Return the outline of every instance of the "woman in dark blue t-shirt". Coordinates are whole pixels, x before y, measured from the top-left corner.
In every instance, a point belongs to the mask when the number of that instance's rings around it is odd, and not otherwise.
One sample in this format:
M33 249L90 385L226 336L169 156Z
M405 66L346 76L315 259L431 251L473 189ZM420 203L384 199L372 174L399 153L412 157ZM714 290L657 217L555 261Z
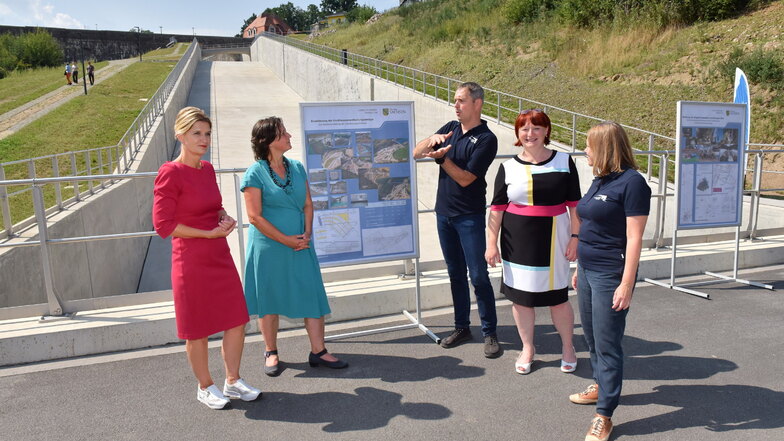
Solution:
M590 356L595 382L582 392L569 396L571 401L578 404L597 404L596 412L585 440L590 441L607 440L612 430L611 417L619 402L623 371L623 352L621 344L636 278L642 243L642 237L650 208L651 189L638 171L626 132L618 123L604 122L590 129L587 135L586 156L595 176L591 186L577 205L577 212L581 222L578 249L578 267L572 278L572 285L577 290L581 321Z

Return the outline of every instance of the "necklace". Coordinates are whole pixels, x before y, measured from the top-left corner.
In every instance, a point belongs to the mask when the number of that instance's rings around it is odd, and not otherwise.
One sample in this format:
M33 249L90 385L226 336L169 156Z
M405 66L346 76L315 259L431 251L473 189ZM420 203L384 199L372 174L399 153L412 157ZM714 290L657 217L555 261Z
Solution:
M291 186L291 178L290 167L288 162L284 156L283 161L285 170L285 174L286 178L285 183L281 183L279 176L272 170L271 165L269 161L267 161L267 169L271 178L276 185L277 186L282 189L289 195L293 190L293 186Z

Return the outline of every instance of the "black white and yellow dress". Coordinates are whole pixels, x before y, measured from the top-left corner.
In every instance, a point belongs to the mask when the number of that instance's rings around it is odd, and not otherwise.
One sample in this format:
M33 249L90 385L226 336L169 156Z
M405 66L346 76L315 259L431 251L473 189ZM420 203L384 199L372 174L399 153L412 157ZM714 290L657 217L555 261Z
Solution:
M549 159L537 164L524 161L517 156L504 162L499 169L495 182L495 189L491 209L495 211L503 211L500 239L503 279L501 291L508 299L517 304L530 307L559 305L567 300L567 287L569 276L569 263L565 256L571 232L567 207L575 207L581 198L578 174L574 163L567 153L553 151Z

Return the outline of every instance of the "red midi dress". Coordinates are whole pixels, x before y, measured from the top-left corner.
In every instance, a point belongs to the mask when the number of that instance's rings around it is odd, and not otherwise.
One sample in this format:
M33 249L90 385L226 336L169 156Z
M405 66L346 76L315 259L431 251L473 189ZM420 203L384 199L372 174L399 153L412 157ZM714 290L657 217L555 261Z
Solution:
M249 318L241 282L226 239L184 238L172 237L172 265L171 276L178 338L188 340L199 339L247 323ZM153 222L156 232L163 238L170 236L178 224L204 230L211 230L218 225L222 201L213 166L208 161L201 161L202 168L198 169L179 162L167 162L160 167L154 188Z

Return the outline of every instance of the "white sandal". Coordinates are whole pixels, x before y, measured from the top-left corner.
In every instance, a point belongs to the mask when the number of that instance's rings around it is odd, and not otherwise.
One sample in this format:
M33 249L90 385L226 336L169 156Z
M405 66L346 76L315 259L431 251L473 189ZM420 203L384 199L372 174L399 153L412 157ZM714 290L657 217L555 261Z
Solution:
M531 372L531 368L534 360L532 358L531 362L526 363L522 363L516 360L515 365L515 372L521 375L526 375L530 373ZM522 351L521 354L522 356ZM518 359L519 361L519 356Z

